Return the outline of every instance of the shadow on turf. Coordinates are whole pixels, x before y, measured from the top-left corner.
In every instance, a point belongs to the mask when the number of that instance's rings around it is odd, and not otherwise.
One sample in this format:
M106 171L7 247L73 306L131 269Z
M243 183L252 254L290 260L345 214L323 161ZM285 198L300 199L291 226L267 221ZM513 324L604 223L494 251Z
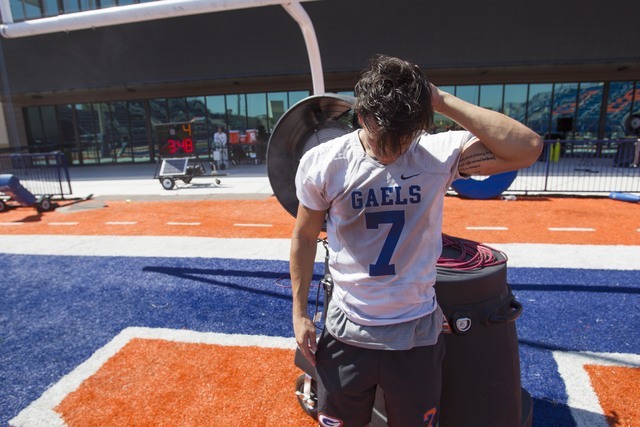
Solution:
M149 266L141 269L146 272L157 273L198 282L214 285L261 295L266 295L277 298L291 300L290 293L275 292L243 285L227 281L217 280L205 276L215 276L247 278L266 279L274 279L274 286L277 286L276 282L284 278L289 277L286 274L273 272L224 269L208 269L186 268ZM317 282L323 277L315 274L312 279ZM290 286L278 286L282 288L290 288Z

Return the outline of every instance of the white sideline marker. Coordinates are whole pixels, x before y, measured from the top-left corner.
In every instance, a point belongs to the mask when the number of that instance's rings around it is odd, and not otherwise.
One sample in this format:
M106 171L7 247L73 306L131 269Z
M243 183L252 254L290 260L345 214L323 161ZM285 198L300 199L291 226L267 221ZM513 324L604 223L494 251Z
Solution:
M593 232L597 230L594 228L569 227L568 227L549 227L548 229L549 231L572 232Z

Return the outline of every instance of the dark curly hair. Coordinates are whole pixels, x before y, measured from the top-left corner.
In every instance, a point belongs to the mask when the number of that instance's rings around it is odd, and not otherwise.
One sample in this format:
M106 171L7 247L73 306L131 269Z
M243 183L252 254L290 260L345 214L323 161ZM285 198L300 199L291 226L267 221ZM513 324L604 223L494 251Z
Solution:
M433 108L431 104L431 90L425 75L418 66L408 61L393 57L382 55L375 55L363 71L360 79L355 86L355 92L356 100L353 109L362 119L362 125L367 128L382 154L399 153L403 146L431 127L433 122Z

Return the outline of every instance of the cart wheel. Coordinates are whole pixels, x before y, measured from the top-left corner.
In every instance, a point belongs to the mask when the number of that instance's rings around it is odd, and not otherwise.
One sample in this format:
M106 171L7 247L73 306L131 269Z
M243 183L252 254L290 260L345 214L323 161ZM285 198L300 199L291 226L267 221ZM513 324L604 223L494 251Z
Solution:
M162 186L165 190L169 190L173 189L175 185L175 181L173 178L169 177L165 177L160 179L160 182Z
M192 178L191 176L189 176L181 178L182 181L187 184L191 182Z
M306 374L302 374L296 379L295 388L298 402L302 409L310 416L314 419L317 419L317 384L315 379L311 379L311 383L310 398L311 402L308 401L304 395L304 390L305 380Z
M216 186L217 185L218 185L222 182L218 179L215 179Z
M37 202L37 206L36 207L39 212L46 212L52 210L53 206L50 200L50 196L43 196L42 199Z
M5 202L3 201L5 200L0 200L0 212L4 212L3 211L7 210L7 206Z

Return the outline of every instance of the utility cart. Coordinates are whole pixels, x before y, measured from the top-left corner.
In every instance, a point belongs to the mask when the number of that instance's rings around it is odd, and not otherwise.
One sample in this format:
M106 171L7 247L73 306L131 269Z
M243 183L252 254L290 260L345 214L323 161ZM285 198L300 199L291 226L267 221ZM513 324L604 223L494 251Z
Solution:
M167 158L159 160L153 179L158 179L162 186L166 190L171 190L175 188L177 181L181 181L186 184L190 184L194 177L214 177L214 183L218 186L221 182L217 177L225 174L219 174L214 165L211 172L207 174L204 164L196 157L181 157L177 158Z
M208 173L201 158L206 158L210 152L208 133L205 118L197 117L189 121L165 123L154 125L158 141L158 152L160 157L155 170L154 179L158 179L165 190L175 189L177 180L189 185L194 177L215 177L214 181L215 185L220 185L220 180L216 177L225 175L217 172L217 161L210 162L212 172Z

